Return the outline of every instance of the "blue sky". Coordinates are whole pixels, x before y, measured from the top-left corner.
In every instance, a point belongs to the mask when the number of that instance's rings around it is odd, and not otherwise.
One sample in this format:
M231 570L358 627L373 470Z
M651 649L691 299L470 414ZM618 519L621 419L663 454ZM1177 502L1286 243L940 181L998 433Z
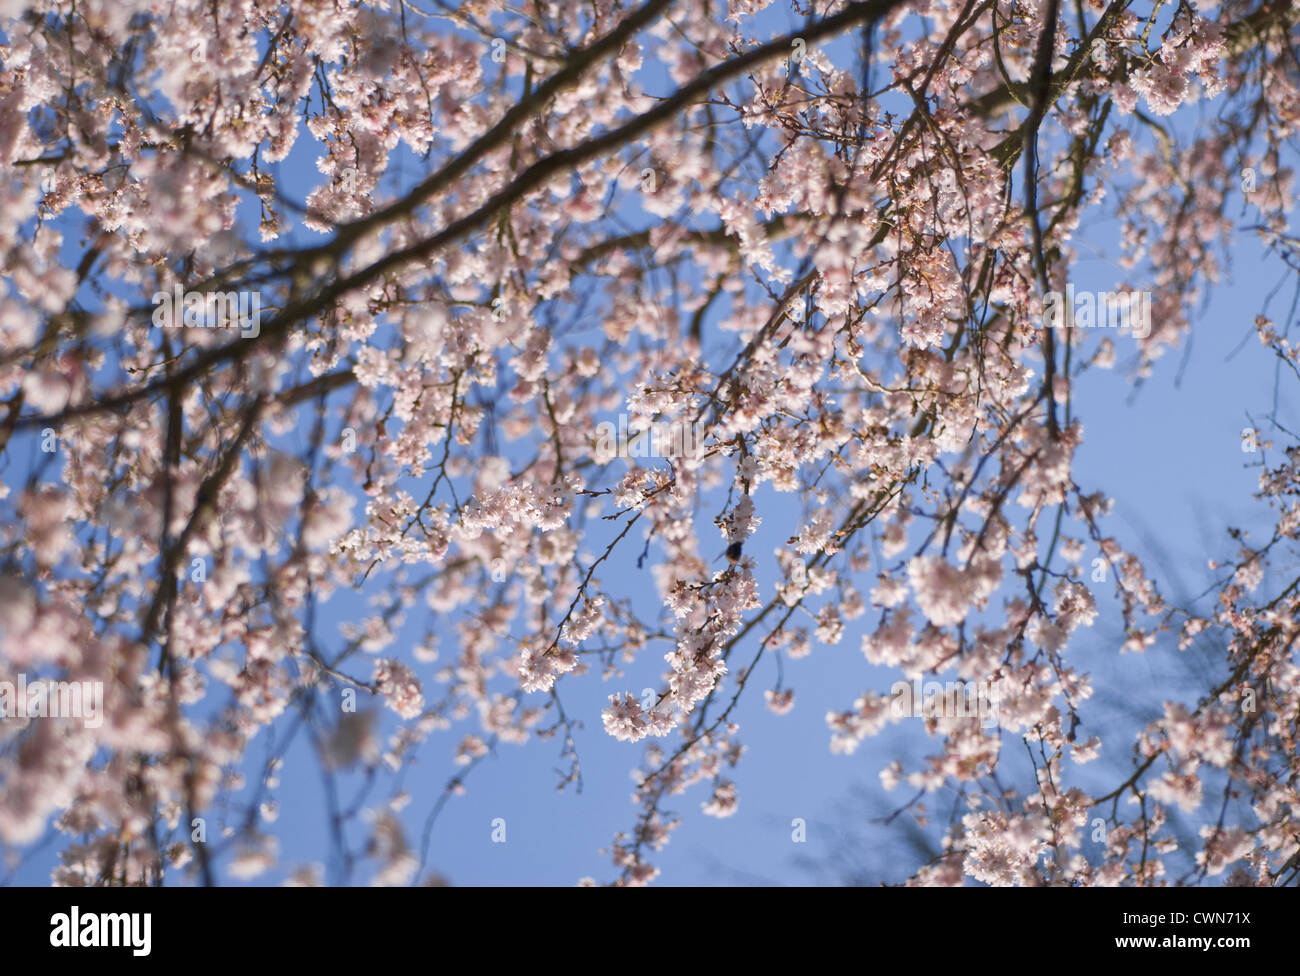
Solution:
M1074 477L1086 490L1104 490L1117 501L1107 528L1143 557L1168 597L1179 596L1165 567L1197 594L1211 582L1205 559L1236 553L1222 526L1268 528L1267 510L1252 501L1258 456L1241 453L1241 429L1272 410L1274 357L1254 339L1253 317L1286 270L1276 260L1264 262L1255 234L1243 230L1234 240L1229 278L1193 316L1194 349L1184 365L1182 349L1166 354L1136 392L1123 369L1132 340L1116 338L1120 363L1114 371L1091 370L1075 384L1075 412L1085 426L1085 442L1075 458ZM774 683L775 663L768 654L735 714L748 753L734 772L741 803L736 815L721 821L700 814L709 789L699 784L670 806L686 821L665 850L651 857L666 884L703 885L743 882L797 884L819 880L797 859L825 855L836 828L862 833L874 855L873 880L902 881L909 856L899 824L886 831L867 823L907 799L907 788L884 792L876 776L889 759L935 751L916 722L891 727L850 756L831 754L825 714L849 708L863 690L885 691L896 676L865 661L858 643L877 617L872 612L847 624L843 641L784 664L785 684L796 689L795 709L776 717L763 706L762 690ZM427 868L458 884L571 884L585 875L608 881L615 872L601 849L636 820L629 771L640 762L643 746L617 742L601 729L600 712L609 694L659 684L661 649L646 650L624 678L602 681L598 664L588 676L560 682L566 709L585 724L577 736L584 789L557 791L558 741L501 746L468 777L468 792L446 804L433 832ZM1084 714L1114 729L1134 729L1158 713L1163 699L1193 700L1198 650L1179 655L1167 640L1145 655L1121 654L1122 630L1117 608L1101 588L1093 588L1103 612L1093 628L1076 632L1068 656L1092 673L1099 692ZM324 862L330 829L317 764L300 736L289 752L278 789L279 821L266 828L280 840L280 867L261 880L278 881L294 865ZM410 842L418 848L422 822L456 768L450 750L473 722L433 736L404 777L412 802L401 812ZM1117 267L1118 233L1114 225L1097 221L1075 235L1082 256L1069 275L1078 288L1109 289L1131 276ZM763 597L772 594L772 550L784 542L798 511L766 485L754 497L765 524L745 550L759 556ZM635 567L641 536L636 532L601 569L606 590L634 595L647 614L655 606L650 570ZM1077 783L1085 787L1121 780L1131 736L1112 739L1101 760L1079 771ZM284 185L307 188L324 180L313 166L318 147L304 135L280 171ZM329 647L338 647L337 626L364 611L362 600L342 594L320 611L318 633ZM43 884L56 860L49 848L30 857L14 879ZM426 624L419 604L390 652L412 664L409 650ZM435 665L414 664L433 698L432 672L455 656L455 636L443 621L442 659ZM425 164L403 153L391 177L398 186L418 179ZM1297 430L1296 402L1283 377L1279 416ZM1003 751L1009 768L1024 773L1023 748L1012 738ZM599 554L614 529L597 522L598 530L581 551ZM262 736L249 749L251 775L265 757ZM807 820L807 844L791 841L793 819ZM653 90L664 91L649 57L642 81ZM944 819L951 796L929 798L936 819ZM353 776L340 779L345 805L361 782ZM1195 126L1200 107L1177 115L1175 126ZM844 64L852 44L843 40L832 48L836 64ZM1273 306L1279 323L1291 298L1286 286ZM491 840L496 818L506 821L506 843ZM705 535L704 554L712 558L725 544ZM767 15L775 32L786 26L784 9ZM354 661L349 670L368 678L369 661ZM298 436L305 437L313 418L304 408ZM749 661L754 645L739 647L735 662ZM856 584L865 593L874 579L874 569ZM359 827L349 834L355 850L364 838ZM735 351L725 341L713 348L719 355ZM294 241L320 239L299 229ZM70 232L67 252L74 255L77 235ZM15 437L13 456L25 453Z

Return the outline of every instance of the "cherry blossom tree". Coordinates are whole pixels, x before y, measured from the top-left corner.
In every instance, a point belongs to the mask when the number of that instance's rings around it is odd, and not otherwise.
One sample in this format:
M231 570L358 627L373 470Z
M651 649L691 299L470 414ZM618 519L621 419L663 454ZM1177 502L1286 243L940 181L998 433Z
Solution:
M901 679L995 685L995 720L940 710L909 726L930 754L912 769L884 754L877 765L900 810L915 812L937 793L952 813L925 824L938 856L909 865L910 884L1153 885L1188 879L1278 886L1298 880L1300 440L1279 427L1254 434L1267 539L1233 535L1210 610L1171 602L1109 519L1108 486L1077 483L1071 469L1089 407L1071 391L1081 373L1116 368L1138 383L1189 341L1194 314L1243 232L1300 274L1289 152L1300 127L1299 12L1289 0L976 0L533 2L414 0L0 0L0 638L0 681L39 676L102 687L102 723L34 716L0 720L0 842L20 853L57 828L60 885L143 884L281 878L272 794L294 736L308 743L327 785L351 774L370 791L360 804L330 788L333 842L377 884L426 882L429 834L490 751L517 745L581 783L580 740L592 732L619 739L636 784L625 831L607 841L610 882L643 885L687 813L725 818L742 803L740 702L765 701L772 724L800 705L797 680L858 627L864 659ZM1087 656L1142 652L1161 641L1218 647L1213 680L1127 738L1093 736ZM1100 220L1120 227L1121 289L1147 296L1149 321L1110 331L1044 325L1044 296L1069 294L1080 246ZM850 753L900 718L894 697L863 675L812 748ZM461 765L432 811L404 809L403 773L417 755L440 751ZM1292 380L1300 377L1289 321L1255 311L1257 335ZM577 712L565 689L602 677L604 710ZM1109 789L1075 786L1088 762L1108 763ZM691 433L676 451L646 440L652 425ZM776 550L749 544L763 522L784 527ZM1097 635L1106 615L1124 629L1122 648ZM349 851L348 830L365 820L365 851Z

